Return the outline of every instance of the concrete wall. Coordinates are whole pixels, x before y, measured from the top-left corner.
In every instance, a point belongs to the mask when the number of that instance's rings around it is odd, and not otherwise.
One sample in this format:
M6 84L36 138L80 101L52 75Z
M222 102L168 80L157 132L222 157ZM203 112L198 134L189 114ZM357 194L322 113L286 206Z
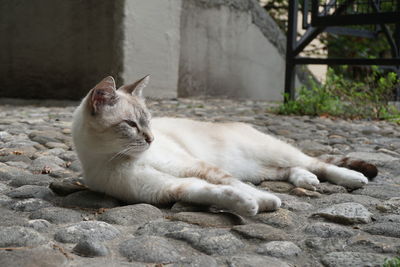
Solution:
M284 77L285 63L283 55L263 34L258 26L253 23L251 12L226 5L203 5L208 1L188 0L183 3L181 30L181 46L179 88L179 95L183 96L202 95L223 96L244 98L278 100L282 100L282 90L284 86Z
M209 95L272 100L278 100L282 98L284 75L284 36L272 20L254 0L67 0L12 0L0 2L0 76L0 97L8 97L50 99L79 99L102 78L108 75L116 76L118 84L132 82L147 74L151 74L151 82L144 94L154 97L167 97Z
M123 61L124 68L122 74L124 82L132 82L148 74L151 74L151 81L149 87L144 91L145 95L158 98L167 97L177 97L177 89L179 65L180 43L180 24L181 0L126 0L124 25L125 33L125 39L123 45L124 56Z
M0 96L24 98L48 98L78 99L83 95L100 79L106 75L112 74L118 77L122 67L119 43L122 37L118 26L122 17L123 1L95 0L68 0L14 0L0 2Z

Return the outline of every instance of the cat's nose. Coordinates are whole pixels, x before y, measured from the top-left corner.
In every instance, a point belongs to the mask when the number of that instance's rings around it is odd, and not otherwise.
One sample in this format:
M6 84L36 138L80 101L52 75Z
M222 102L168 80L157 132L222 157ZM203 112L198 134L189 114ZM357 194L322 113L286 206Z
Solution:
M145 134L145 141L149 144L153 142L154 140L154 136L151 134Z

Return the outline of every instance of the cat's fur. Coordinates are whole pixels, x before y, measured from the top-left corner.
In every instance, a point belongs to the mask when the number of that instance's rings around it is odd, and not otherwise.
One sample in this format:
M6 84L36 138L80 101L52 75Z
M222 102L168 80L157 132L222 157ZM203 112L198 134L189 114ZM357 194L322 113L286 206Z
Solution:
M216 206L234 211L243 215L254 215L258 212L275 210L281 206L281 200L273 194L258 189L243 182L246 181L257 184L265 180L279 180L288 181L299 187L315 190L315 186L319 183L318 177L349 188L357 188L367 184L368 180L362 173L344 167L355 169L371 177L376 176L377 172L376 167L361 161L331 158L324 161L308 156L292 146L242 123L214 123L174 118L156 118L151 120L142 95L142 90L149 80L148 76L133 84L124 86L116 90L114 79L109 76L94 87L84 99L74 113L73 126L73 138L78 156L83 166L85 183L93 190L106 193L129 203L145 202L155 204L183 201Z

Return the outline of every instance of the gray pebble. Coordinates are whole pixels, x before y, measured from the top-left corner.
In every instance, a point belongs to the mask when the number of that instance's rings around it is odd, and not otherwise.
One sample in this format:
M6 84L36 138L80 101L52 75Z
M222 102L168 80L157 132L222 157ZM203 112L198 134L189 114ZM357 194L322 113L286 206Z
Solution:
M253 238L270 241L282 240L286 240L290 237L283 230L275 228L266 224L254 223L255 224L238 225L233 227L232 230L233 231L238 233L246 238Z
M173 242L167 239L162 237L152 236L140 236L125 241L120 244L120 253L127 258L132 261L146 262L151 263L157 262L158 263L168 263L179 262L188 254L187 250L184 245Z
M29 220L25 225L25 227L29 227L34 229L35 230L39 232L46 232L46 231L51 225L51 223L43 219L36 219L34 220Z
M6 193L6 195L12 198L33 198L50 199L54 196L53 192L48 188L43 186L31 185L26 185L19 187Z
M44 200L36 198L29 198L25 199L13 202L10 206L11 209L18 211L22 211L26 212L33 211L47 207L52 206L52 204Z
M0 250L0 266L8 267L9 266L37 266L44 267L63 266L67 266L71 261L57 249L55 249L45 246L39 246L41 247L19 249L15 250Z
M292 266L285 262L273 257L256 255L236 255L232 257L227 259L227 264L228 262L229 266L236 267L247 267L258 266L279 267L287 267Z
M176 232L173 232L166 235L168 237L172 237L172 238L185 241L192 245L195 248L207 254L212 255L230 255L234 253L241 248L242 248L246 245L243 242L227 230L221 229L201 229L197 230L192 230Z
M259 245L257 249L256 250L257 253L267 255L274 257L282 258L292 257L300 255L302 251L301 250L297 245L292 242L288 241L273 241Z
M45 243L47 239L37 232L32 229L19 226L10 226L8 227L4 227L0 228L0 247L4 248L5 247L16 247L33 246L37 246Z
M314 235L325 238L334 237L343 237L343 238L352 236L356 234L356 232L345 227L336 224L328 223L324 223L316 222L318 223L311 224L306 227L305 230L306 233Z
M31 174L33 175L24 175L16 177L15 177L10 181L9 185L13 186L18 187L25 185L33 185L46 186L50 184L53 180L52 178L46 175L37 175Z
M372 221L371 217L372 215L364 206L358 203L350 202L346 202L348 203L344 203L333 205L330 207L322 209L313 214L318 215L327 219L338 223L347 224L364 223L368 223Z
M81 238L85 237L89 237L95 240L103 241L107 240L111 240L117 237L121 232L111 225L104 222L92 221L85 221L79 223L67 226L60 229L56 232L55 236L55 240L64 243L77 243Z
M154 220L163 218L162 212L157 208L151 205L147 204L137 204L135 205L131 205L113 208L108 210L100 215L97 219L103 221L113 224L126 225L142 224Z
M102 256L106 256L109 253L107 247L99 241L89 238L85 238L85 237L80 240L79 241L77 245L73 248L73 252L81 256L90 257Z
M54 181L50 183L49 187L52 191L58 195L62 196L66 196L73 193L87 189L88 188L82 185L75 184L71 181Z
M75 210L58 207L46 207L48 208L43 208L31 213L30 218L31 219L44 219L50 222L55 224L59 224L82 221L84 217L83 213Z
M322 257L322 262L325 266L329 267L346 266L359 266L378 267L382 266L384 261L387 256L374 253L350 252L332 252Z
M367 226L363 228L363 231L376 235L381 235L400 238L400 223L396 222L379 222L381 223L376 223L372 225Z
M69 195L63 199L61 205L65 207L71 207L90 208L94 209L105 208L112 208L120 206L120 202L116 199L101 193L97 193L89 190L85 190L83 191L76 192Z
M1 213L0 220L0 228L4 226L18 226L18 225L22 226L26 224L27 223L27 219L19 214L16 213L10 210L3 207L0 207L0 215Z

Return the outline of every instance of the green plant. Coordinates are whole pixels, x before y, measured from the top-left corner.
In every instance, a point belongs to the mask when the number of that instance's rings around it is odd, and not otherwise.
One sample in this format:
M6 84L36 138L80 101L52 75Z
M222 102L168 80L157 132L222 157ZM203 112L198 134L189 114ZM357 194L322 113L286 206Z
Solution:
M400 257L394 257L396 258L386 259L385 260L383 266L384 267L400 267Z
M342 74L336 74L332 68L328 70L326 82L320 85L310 80L311 86L310 90L304 87L299 89L296 100L289 100L287 95L285 95L285 103L278 107L277 112L280 114L290 114L320 116L322 115L337 116L347 118L360 118L400 120L400 112L394 106L389 103L393 98L393 91L395 87L399 83L399 79L395 73L384 74L376 67L372 67L372 73L364 78L364 82L345 79ZM344 72L347 67L343 67Z

